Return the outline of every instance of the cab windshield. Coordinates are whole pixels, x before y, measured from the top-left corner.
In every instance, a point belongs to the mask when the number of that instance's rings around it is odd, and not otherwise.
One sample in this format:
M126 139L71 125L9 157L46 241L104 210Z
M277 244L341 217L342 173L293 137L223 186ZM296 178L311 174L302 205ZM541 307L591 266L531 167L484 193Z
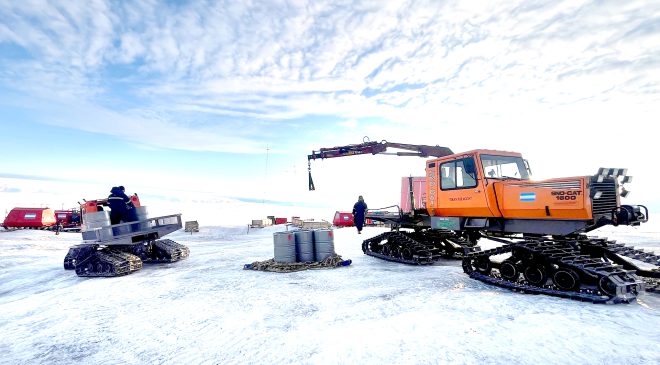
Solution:
M508 179L529 179L529 175L523 159L520 157L505 156L489 155L481 155L481 160L483 167L485 178Z

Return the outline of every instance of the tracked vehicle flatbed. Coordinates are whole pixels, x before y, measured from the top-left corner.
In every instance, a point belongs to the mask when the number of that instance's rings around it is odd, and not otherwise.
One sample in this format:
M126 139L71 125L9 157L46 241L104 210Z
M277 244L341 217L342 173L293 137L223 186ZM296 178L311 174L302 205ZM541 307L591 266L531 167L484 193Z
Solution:
M134 222L103 226L82 232L84 243L106 245L110 246L115 245L127 245L151 239L157 239L178 230L182 228L182 223L181 214L170 215L151 218Z
M110 225L103 225L82 231L83 243L70 248L64 260L64 269L69 270L74 270L79 277L110 277L130 274L141 269L144 263L168 263L178 261L189 257L189 249L185 246L168 239L159 239L164 236L182 228L181 214L170 215L144 219L133 222Z

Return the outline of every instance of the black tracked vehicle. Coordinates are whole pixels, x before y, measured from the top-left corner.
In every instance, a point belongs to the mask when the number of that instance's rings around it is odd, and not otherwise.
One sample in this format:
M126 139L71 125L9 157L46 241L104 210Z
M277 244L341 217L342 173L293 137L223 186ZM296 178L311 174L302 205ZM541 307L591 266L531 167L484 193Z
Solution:
M71 247L64 259L64 269L69 270L74 270L79 277L110 277L126 275L141 269L144 263L172 263L189 257L189 247L167 239L160 238L182 228L181 214L148 218L145 207L140 206L136 195L130 198L136 205L138 220L131 222L111 225L108 212L102 208L108 203L106 199L87 201L81 205L83 216L82 235L83 243Z

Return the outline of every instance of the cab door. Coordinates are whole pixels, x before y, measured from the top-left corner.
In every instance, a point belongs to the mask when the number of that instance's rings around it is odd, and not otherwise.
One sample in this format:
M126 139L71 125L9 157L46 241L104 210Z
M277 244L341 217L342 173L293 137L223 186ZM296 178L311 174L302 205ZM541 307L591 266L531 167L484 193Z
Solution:
M476 162L473 155L464 155L457 159L440 162L437 170L438 176L438 183L437 206L435 210L438 216L453 217L489 217L493 216L489 208L485 190L483 184L483 179L479 178L479 169L476 168Z

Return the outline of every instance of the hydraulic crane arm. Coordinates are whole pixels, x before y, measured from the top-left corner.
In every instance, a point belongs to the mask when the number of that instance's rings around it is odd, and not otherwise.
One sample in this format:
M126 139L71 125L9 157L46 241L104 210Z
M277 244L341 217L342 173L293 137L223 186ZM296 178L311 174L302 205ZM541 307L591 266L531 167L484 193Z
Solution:
M453 153L450 148L438 146L417 145L388 142L384 140L379 142L375 141L370 141L365 137L366 141L360 144L356 144L326 148L322 148L317 151L313 151L308 157L309 183L309 191L315 190L314 184L311 175L311 160L340 157L365 154L385 154L401 156L438 157L452 155ZM394 148L413 152L401 152L387 153L387 148Z

